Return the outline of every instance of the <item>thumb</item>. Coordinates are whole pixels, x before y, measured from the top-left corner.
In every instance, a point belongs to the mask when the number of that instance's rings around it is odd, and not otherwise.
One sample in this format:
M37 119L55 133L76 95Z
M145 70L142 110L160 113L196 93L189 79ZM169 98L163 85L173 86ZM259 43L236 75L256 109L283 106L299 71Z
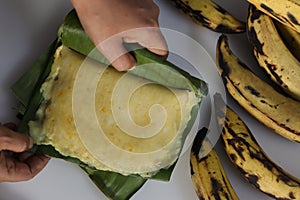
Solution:
M97 47L100 51L111 63L113 67L119 71L125 71L132 68L136 65L136 62L132 55L124 48L122 38L116 37L114 37L101 43Z
M4 150L8 150L14 152L22 152L29 149L33 146L33 142L32 138L24 134L19 133L12 130L4 126L1 126L0 124L0 151Z
M128 53L126 53L122 55L116 59L112 62L112 66L119 71L124 71L129 70L134 68L136 64L136 62L132 55Z

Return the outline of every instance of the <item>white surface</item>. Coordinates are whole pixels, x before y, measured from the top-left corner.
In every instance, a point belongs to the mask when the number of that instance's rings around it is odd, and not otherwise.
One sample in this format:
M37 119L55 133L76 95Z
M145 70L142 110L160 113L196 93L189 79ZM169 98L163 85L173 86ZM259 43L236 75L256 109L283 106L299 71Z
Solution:
M50 43L56 36L56 31L63 18L71 8L69 1L57 0L46 1L30 0L23 1L13 0L8 1L0 0L0 81L0 122L13 121L17 122L15 112L16 102L9 88L32 63L37 57ZM19 183L0 183L0 200L50 200L54 199L75 200L105 200L105 196L95 187L79 168L62 160L52 159L45 169L31 181ZM285 140L259 123L233 102L229 102L249 126L253 133L268 155L277 163L296 177L300 177L300 145ZM162 200L166 199L181 200L196 200L197 196L194 191L189 172L189 151L181 157L170 182L149 181L136 193L132 199L139 200L148 200L153 199ZM187 17L172 6L168 0L158 2L161 10L160 23L162 27L179 31L188 35L200 43L214 59L216 42L220 34L211 31L195 24ZM259 199L271 199L243 180L239 173L229 162L220 145L217 145L221 157L229 177L238 195L242 200ZM251 53L245 34L229 36L232 48L249 65L256 65ZM218 2L240 19L245 20L247 9L246 1L237 0L219 1Z

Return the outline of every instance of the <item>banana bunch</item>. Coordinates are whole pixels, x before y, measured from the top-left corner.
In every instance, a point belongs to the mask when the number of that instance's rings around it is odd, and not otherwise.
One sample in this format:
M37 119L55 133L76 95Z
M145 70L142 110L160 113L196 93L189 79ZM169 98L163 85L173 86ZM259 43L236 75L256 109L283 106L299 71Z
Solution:
M300 0L247 0L252 4L256 7L256 8L280 22L290 27L299 33L300 33Z
M287 46L286 46L275 25L273 22L272 18L256 9L254 6L250 6L249 11L247 23L247 33L249 40L253 47L254 54L260 66L263 67L270 76L274 82L278 84L283 90L295 99L300 100L300 63L298 59L293 55ZM299 45L294 47L299 50ZM279 25L280 28L284 25Z
M216 32L227 33L238 33L245 32L245 23L239 20L233 16L222 7L211 0L171 0L177 8L190 16L196 23L208 28Z
M215 150L213 148L209 141L205 139L208 130L206 128L202 128L197 134L192 147L190 155L191 169L191 174L195 189L199 199L204 200L217 200L221 199L234 200L239 200L231 185L226 175L222 165Z
M235 112L228 107L227 106L225 120L221 135L226 153L232 162L239 170L248 182L252 184L266 194L276 199L284 199L289 200L296 199L300 199L300 180L294 177L273 162L264 152L257 142L247 126ZM224 118L220 118L221 122L222 122Z
M226 36L222 35L219 39L217 45L217 57L216 59L219 72L223 79L227 90L238 103L259 121L275 131L275 132L288 139L293 141L300 142L300 102L296 101L291 98L285 96L275 90L275 89L251 72L246 65L235 56L229 48L227 38Z
M220 6L211 0L172 0L176 7L191 17L195 22L216 32L225 33L241 33L246 30L248 39L253 47L254 55L259 64L268 74L272 81L281 87L282 91L279 91L253 73L230 49L225 35L221 35L218 41L216 51L217 55L216 60L219 73L223 80L228 92L234 100L260 122L271 129L276 133L289 140L300 143L300 31L300 0L247 0L250 4L246 26L242 21L234 17ZM244 122L240 119L238 115L222 102L215 102L215 107L220 108L223 104L223 111L216 110L224 147L229 158L242 173L245 179L264 193L276 199L300 199L300 180L294 177L273 162L264 152L257 142ZM227 177L217 154L209 142L204 140L207 130L202 128L198 133L194 141L190 155L192 179L199 199L238 199Z

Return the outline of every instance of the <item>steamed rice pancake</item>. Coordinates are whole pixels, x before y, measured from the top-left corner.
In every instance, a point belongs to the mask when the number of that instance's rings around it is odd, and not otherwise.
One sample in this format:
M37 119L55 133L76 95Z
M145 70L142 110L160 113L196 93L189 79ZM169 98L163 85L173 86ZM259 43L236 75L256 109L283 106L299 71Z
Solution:
M189 120L192 107L199 102L194 93L190 91L168 88L127 73L121 73L110 67L106 67L102 64L87 58L61 45L56 51L55 58L50 75L42 86L41 90L45 100L38 110L37 115L41 120L33 121L29 123L31 134L37 144L50 144L63 155L77 158L83 162L100 170L107 170L117 172L125 175L132 174L139 174L143 176L150 176L162 168L168 167L176 161L184 142L182 136Z

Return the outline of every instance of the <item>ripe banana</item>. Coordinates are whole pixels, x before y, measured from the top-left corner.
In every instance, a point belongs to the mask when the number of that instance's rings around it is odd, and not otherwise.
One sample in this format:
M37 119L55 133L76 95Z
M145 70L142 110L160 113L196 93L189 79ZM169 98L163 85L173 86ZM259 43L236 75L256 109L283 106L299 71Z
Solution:
M227 177L220 161L216 152L212 147L209 141L204 138L207 132L207 128L202 128L197 134L194 140L190 155L191 169L191 174L195 189L198 196L202 200L219 200L223 199L232 200L237 200L238 198L231 185Z
M228 91L235 100L259 121L272 129L277 133L286 138L293 141L300 142L300 102L296 101L281 94L268 84L259 78L249 70L247 66L236 57L229 48L227 38L226 36L222 35L219 39L217 45L217 57L216 59L219 73L222 77Z
M300 199L300 180L294 177L277 165L267 156L257 142L247 126L235 112L228 107L227 106L225 121L221 136L224 143L226 153L234 165L236 166L246 179L249 182L259 189L259 190L276 199L282 199L289 200Z
M296 99L300 101L300 63L289 50L282 40L271 18L258 10L254 6L250 6L248 18L247 23L247 29L248 37L253 46L254 54L260 66L264 68L271 77L273 81L279 85L284 91Z
M244 23L237 19L229 13L222 7L211 0L171 0L175 5L179 9L190 16L196 23L208 28L216 32L227 33L238 33L245 32L245 23Z
M273 20L278 31L281 37L288 48L291 52L297 59L299 62L300 60L300 33L299 33L287 26L275 20Z
M286 25L290 27L296 31L300 33L300 0L248 0L251 4L255 5L255 7L266 14Z

